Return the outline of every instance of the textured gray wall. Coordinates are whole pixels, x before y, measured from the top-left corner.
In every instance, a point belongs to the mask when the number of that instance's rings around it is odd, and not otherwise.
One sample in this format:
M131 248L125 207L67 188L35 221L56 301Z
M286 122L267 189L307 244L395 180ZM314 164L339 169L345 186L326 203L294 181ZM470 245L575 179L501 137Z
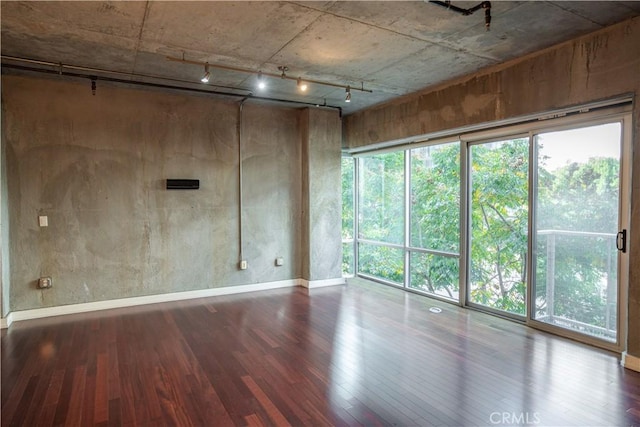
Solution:
M145 91L98 84L97 94L92 96L88 84L17 76L3 76L2 81L9 196L11 265L10 311L129 297L300 278L303 266L301 250L302 218L301 200L303 192L300 110L246 103L243 116L244 252L250 269L238 271L238 190L237 101ZM163 188L165 178L200 178L201 189L196 191L168 191ZM328 111L335 118L325 122L337 131L336 164L331 170L338 185L334 189L339 201L339 156L340 124L335 111ZM53 276L54 288L42 291L36 289L36 279L43 275ZM340 252L339 233L337 240L325 242L329 251ZM38 228L38 214L49 216L49 228ZM284 267L273 265L277 256L285 257ZM334 228L340 229L339 208L336 213Z
M638 17L514 61L484 70L471 76L395 100L346 117L343 136L348 146L352 148L388 141L398 140L434 132L522 116L629 94L636 95L633 110L633 145L630 244L630 253L627 352L640 358L640 241L640 109L637 98L640 91L640 17Z
M309 280L320 280L338 278L342 276L342 245L336 248L334 241L341 241L341 142L340 121L337 116L328 112L315 109L308 109L304 112L307 130L303 148L305 181L308 189L303 195L303 203L308 214L306 220L309 239L303 251L308 257L308 269L303 277Z
M9 305L10 281L9 246L8 193L7 184L4 133L0 139L0 317L6 317L10 309ZM3 111L2 118L3 122L5 116ZM4 128L4 122L2 127Z

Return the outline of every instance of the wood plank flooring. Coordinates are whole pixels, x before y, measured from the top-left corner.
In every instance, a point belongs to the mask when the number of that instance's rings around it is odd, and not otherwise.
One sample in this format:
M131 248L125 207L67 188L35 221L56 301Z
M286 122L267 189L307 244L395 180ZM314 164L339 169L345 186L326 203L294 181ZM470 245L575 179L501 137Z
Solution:
M99 425L114 426L348 425L451 426L483 425L618 426L640 425L640 374L620 367L618 356L528 328L522 325L380 285L354 280L347 286L311 290L296 288L163 304L20 322L2 332L1 379L1 426ZM434 305L443 309L438 315L428 310Z

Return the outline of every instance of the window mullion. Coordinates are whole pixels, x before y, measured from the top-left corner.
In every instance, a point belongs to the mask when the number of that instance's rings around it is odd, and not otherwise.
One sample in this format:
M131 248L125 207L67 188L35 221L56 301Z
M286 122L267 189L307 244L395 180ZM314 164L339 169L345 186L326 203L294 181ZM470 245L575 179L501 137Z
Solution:
M409 250L410 242L411 212L410 206L411 200L411 161L410 150L405 150L404 156L405 164L405 177L404 181L405 185L404 198L404 287L408 288L410 284L410 254Z

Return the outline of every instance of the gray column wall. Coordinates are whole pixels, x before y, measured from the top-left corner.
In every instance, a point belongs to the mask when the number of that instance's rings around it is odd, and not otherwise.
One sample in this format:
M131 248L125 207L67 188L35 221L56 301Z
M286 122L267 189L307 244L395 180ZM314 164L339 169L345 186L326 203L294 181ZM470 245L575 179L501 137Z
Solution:
M306 174L303 178L303 210L303 278L312 281L341 278L342 253L341 234L341 135L340 130L341 122L337 112L314 109L307 109L301 112L301 127L303 146L303 170Z
M11 266L10 311L140 296L301 278L307 248L302 248L303 220L302 194L318 190L323 196L312 195L312 260L319 260L310 277L339 277L340 263L333 260L340 255L340 125L337 112L304 112L296 109L245 103L243 121L243 212L244 255L250 267L245 271L238 270L239 253L237 100L166 93L98 84L96 96L92 96L88 83L6 75L2 77L2 99L4 114L3 138L7 159L8 198L3 190L3 201L8 200ZM312 161L336 157L335 161L312 165L310 188L303 187L301 113L313 116L310 134ZM165 190L165 178L200 178L200 190L187 191ZM44 275L53 277L53 289L37 290L35 280ZM38 227L38 215L48 215L49 227ZM275 267L275 257L284 257L284 267ZM332 238L315 238L330 229ZM332 254L328 263L324 254Z
M343 132L345 144L350 148L361 147L386 141L399 140L476 124L488 123L626 95L634 95L633 118L633 138L630 251L627 352L636 357L640 357L640 254L640 108L637 97L640 92L640 16L588 35L504 64L484 70L473 75L407 96L346 117Z

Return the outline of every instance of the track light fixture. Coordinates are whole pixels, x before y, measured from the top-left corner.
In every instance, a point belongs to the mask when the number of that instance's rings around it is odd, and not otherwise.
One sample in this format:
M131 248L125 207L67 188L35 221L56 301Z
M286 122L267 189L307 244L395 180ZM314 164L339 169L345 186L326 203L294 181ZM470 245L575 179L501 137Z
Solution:
M266 83L261 70L260 72L259 70L257 79L258 83L258 87L260 90L264 90L266 87Z
M308 85L300 78L302 77L298 77L297 81L297 85L298 89L302 92L306 92L308 88Z
M351 101L351 90L350 86L347 86L345 90L346 92L345 102L348 103L352 102Z
M208 83L211 75L209 71L209 64L207 63L205 63L204 68L204 73L202 77L201 78L201 82L204 83Z

